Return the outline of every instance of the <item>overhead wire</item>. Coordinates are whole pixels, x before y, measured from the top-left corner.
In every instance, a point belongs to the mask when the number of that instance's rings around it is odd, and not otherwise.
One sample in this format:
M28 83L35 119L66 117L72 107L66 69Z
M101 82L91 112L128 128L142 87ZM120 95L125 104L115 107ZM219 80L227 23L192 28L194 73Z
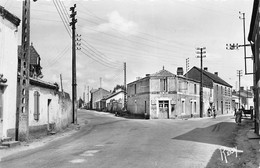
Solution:
M116 63L111 62L110 60L106 58L105 54L104 54L96 49L91 45L88 43L83 39L81 40L85 41L82 43L85 47L82 46L81 48L85 50L85 52L81 50L80 51L87 56L92 59L105 66L112 68L118 68ZM63 2L62 3L58 0L53 0L53 2L57 11L58 11L60 17L70 37L71 37L71 31L69 27L66 23L69 22L69 18L68 15L69 15Z

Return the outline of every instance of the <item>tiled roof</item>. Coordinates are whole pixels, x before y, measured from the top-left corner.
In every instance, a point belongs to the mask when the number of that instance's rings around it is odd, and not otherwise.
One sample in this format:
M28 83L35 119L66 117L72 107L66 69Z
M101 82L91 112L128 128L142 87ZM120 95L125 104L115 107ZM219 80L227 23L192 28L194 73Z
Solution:
M103 99L106 100L119 94L119 93L123 93L125 92L121 90L121 91L113 93L110 94L104 97Z
M2 6L0 6L0 16L1 16L6 19L12 23L17 27L18 27L20 23L20 19L14 15L12 14L8 11Z
M160 71L150 75L151 76L176 76L174 74L164 69L160 70Z
M203 70L203 75L207 76L209 78L214 82L225 86L232 87L231 85L226 82L218 76L207 71ZM199 76L201 69L199 68L194 66L194 67L184 75L187 76L187 74L189 78L193 78L195 77L196 80L200 80L200 74ZM196 77L193 75L195 74L189 74L190 71L192 71L192 70L196 70L197 71L196 76ZM203 83L207 85L209 84L209 81L204 81ZM206 80L205 78L204 80Z

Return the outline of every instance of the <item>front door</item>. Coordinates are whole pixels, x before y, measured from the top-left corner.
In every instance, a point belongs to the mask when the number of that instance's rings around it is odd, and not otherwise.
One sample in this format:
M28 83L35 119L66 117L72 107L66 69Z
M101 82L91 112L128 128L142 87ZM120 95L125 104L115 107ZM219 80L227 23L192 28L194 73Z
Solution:
M169 101L168 100L166 101L159 101L159 114L158 118L164 119L168 119L169 117Z

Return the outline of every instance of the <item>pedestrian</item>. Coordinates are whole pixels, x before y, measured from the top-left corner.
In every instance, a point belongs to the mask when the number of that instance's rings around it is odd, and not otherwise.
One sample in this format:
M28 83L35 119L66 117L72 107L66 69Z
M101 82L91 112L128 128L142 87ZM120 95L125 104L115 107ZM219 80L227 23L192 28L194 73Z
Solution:
M236 116L235 120L237 124L240 124L241 123L242 113L242 109L240 109L236 112Z
M214 106L213 109L213 117L216 118L216 111Z
M209 106L208 111L208 117L212 116L211 115L211 110Z
M236 116L236 108L234 108L234 116Z

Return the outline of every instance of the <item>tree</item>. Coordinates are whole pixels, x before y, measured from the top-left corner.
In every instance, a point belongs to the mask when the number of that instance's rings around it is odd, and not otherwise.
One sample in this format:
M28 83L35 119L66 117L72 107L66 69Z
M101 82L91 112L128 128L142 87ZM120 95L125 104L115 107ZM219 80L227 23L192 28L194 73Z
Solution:
M114 93L119 89L125 90L125 86L124 85L120 85L118 84L114 87L113 92Z

